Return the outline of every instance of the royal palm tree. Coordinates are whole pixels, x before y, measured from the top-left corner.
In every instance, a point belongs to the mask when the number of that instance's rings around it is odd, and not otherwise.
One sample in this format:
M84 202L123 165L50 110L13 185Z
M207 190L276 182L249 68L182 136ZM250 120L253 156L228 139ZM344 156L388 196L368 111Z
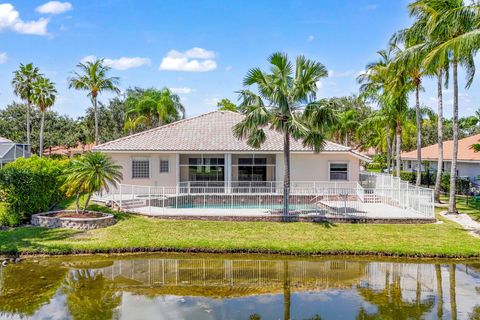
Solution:
M290 179L290 142L292 138L301 140L305 146L312 148L316 152L320 152L326 140L327 131L336 120L332 109L328 105L321 102L315 101L318 81L328 75L327 70L323 64L307 59L303 56L297 56L295 66L289 60L287 55L278 52L271 55L268 59L270 66L270 72L265 72L258 68L250 69L245 77L243 82L244 86L256 86L257 93L247 89L239 91L241 103L240 109L244 110L245 118L233 127L233 134L240 139L245 139L249 145L257 149L266 141L265 127L269 127L283 135L284 173L283 200L283 214L287 216L288 210Z
M88 97L90 97L94 111L95 127L95 145L99 144L98 116L97 103L97 99L98 95L105 91L110 91L118 94L120 91L118 87L119 79L116 77L108 77L108 73L111 68L104 64L104 59L97 59L93 61L82 62L77 65L79 72L75 72L73 76L69 80L69 88L73 88L77 90L81 90L88 91Z
M462 0L419 0L409 5L412 9L425 12L429 17L427 25L428 33L434 35L434 42L431 47L430 51L425 58L425 64L429 65L433 63L438 63L438 65L444 65L450 62L453 81L453 114L452 118L453 136L453 142L450 178L450 193L448 209L449 213L457 213L456 202L456 185L459 130L458 125L458 66L464 67L467 75L466 88L471 85L475 71L475 67L473 58L480 47L480 35L479 31L480 27L480 7L476 1L468 5Z
M38 68L31 63L25 65L21 63L18 70L14 71L14 76L12 82L12 87L13 85L15 95L16 95L26 102L27 109L26 110L26 124L27 146L29 153L31 149L30 144L31 144L30 137L31 126L30 121L30 111L32 106L33 100L33 92L34 84L38 77L42 76L41 75Z
M66 178L64 183L64 187L68 196L76 195L76 211L79 212L79 200L82 193L87 195L83 211L87 209L91 196L94 192L98 192L104 190L108 192L111 187L116 187L116 186L122 178L121 166L114 163L110 157L100 152L86 153L80 158L72 161Z
M57 92L55 88L55 84L47 78L43 77L38 77L34 84L33 97L33 101L38 108L41 114L40 134L39 155L41 158L43 154L44 138L44 131L45 113L48 109L54 105L56 97Z

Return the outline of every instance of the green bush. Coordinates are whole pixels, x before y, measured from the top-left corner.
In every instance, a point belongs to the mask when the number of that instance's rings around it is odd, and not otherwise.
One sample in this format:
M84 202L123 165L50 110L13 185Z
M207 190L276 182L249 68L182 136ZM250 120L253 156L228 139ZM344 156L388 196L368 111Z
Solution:
M380 172L384 169L386 168L383 164L374 162L367 164L367 170L373 171L377 171Z
M64 198L64 193L60 190L64 179L63 173L69 161L64 160L56 160L34 156L28 159L20 158L0 169L0 185L6 206L1 219L0 224L13 226L19 224L29 218L32 214L40 212L46 211L53 205Z

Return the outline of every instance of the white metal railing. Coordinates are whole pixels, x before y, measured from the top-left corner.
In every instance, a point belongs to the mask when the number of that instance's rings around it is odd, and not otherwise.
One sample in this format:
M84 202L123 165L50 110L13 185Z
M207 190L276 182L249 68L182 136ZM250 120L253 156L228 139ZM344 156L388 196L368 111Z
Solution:
M297 181L291 182L289 204L291 213L343 215L341 216L356 215L366 216L372 209L380 217L389 217L402 218L407 212L413 212L425 218L434 218L433 190L412 186L397 178L381 174L362 173L360 182L304 181ZM274 213L281 212L283 205L283 182L273 181L245 182L238 181L227 183L226 182L183 182L176 186L169 187L159 186L143 186L122 184L115 188L111 188L109 192L95 195L96 200L115 203L123 210L157 214L172 213L171 209L215 209L232 209L235 213L242 209L258 209L262 212ZM385 205L379 208L376 204Z

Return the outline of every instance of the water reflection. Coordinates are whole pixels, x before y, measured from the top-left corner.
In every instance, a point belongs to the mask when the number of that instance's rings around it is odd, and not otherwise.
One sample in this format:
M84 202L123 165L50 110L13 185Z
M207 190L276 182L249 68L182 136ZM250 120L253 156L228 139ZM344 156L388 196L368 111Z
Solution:
M157 256L112 258L94 257L69 260L61 259L48 259L37 262L28 261L0 269L0 318L69 319L240 319L245 320L276 319L480 319L480 276L478 265L469 264L449 264L377 262L362 260L302 260L241 257L235 256L224 258L200 256Z

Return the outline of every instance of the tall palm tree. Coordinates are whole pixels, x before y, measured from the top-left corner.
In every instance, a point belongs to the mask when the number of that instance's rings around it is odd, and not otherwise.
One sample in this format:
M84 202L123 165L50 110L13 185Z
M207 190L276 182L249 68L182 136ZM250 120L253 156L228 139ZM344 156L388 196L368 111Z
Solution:
M104 64L104 59L97 59L94 61L89 61L77 64L77 66L80 70L79 72L75 72L73 76L69 79L69 88L73 88L77 90L81 90L88 91L88 96L90 97L94 111L95 127L95 145L99 144L98 118L97 101L98 95L104 91L110 91L118 94L120 91L118 87L119 80L118 77L108 77L107 74L111 68Z
M265 142L266 138L264 127L268 127L283 134L284 173L283 198L283 214L287 216L289 207L290 169L290 138L298 139L317 153L321 150L326 140L327 130L335 121L334 113L328 105L321 102L315 101L318 81L328 75L327 70L323 64L307 59L303 56L297 56L295 66L290 62L287 55L278 52L271 55L268 59L270 66L270 73L265 72L258 68L250 69L245 77L243 82L244 86L256 85L258 94L248 89L239 91L241 103L240 107L244 112L245 116L243 120L233 127L233 134L240 139L247 139L247 143L254 148L258 148Z
M12 87L13 85L15 95L16 95L26 102L27 109L26 118L27 146L29 153L31 149L31 142L30 140L31 136L30 111L32 106L33 100L33 93L34 83L41 74L39 71L38 67L36 67L31 63L25 65L21 63L18 70L14 71L14 76L12 82Z
M84 211L87 209L91 196L94 192L98 192L104 190L108 191L111 187L115 187L122 178L121 166L114 163L112 159L108 156L99 152L95 152L85 154L80 158L72 161L66 178L64 183L64 187L68 196L76 195L76 211L79 212L79 199L82 194L86 194L87 196L84 207Z
M39 151L39 155L41 158L43 154L44 138L44 131L45 113L48 109L54 105L56 97L57 92L55 88L55 84L47 78L43 77L39 77L34 84L33 97L33 101L38 108L41 114L40 137Z
M181 102L179 96L167 88L163 88L160 90L153 88L147 89L145 90L136 88L136 89L128 89L126 102L128 119L135 121L135 128L138 124L143 123L147 129L159 125L166 124L185 118L185 108Z
M450 193L448 209L449 213L457 213L456 202L456 183L459 130L458 123L458 69L459 65L465 68L467 76L466 89L471 85L475 71L475 67L473 58L480 47L480 7L477 1L467 6L463 0L421 0L413 2L410 6L416 9L425 11L429 17L427 25L427 29L429 33L435 35L435 41L425 59L425 64L428 65L436 61L440 66L450 62L452 70L453 86L453 114L452 118L453 136L453 142L450 178ZM431 7L437 9L432 12Z

